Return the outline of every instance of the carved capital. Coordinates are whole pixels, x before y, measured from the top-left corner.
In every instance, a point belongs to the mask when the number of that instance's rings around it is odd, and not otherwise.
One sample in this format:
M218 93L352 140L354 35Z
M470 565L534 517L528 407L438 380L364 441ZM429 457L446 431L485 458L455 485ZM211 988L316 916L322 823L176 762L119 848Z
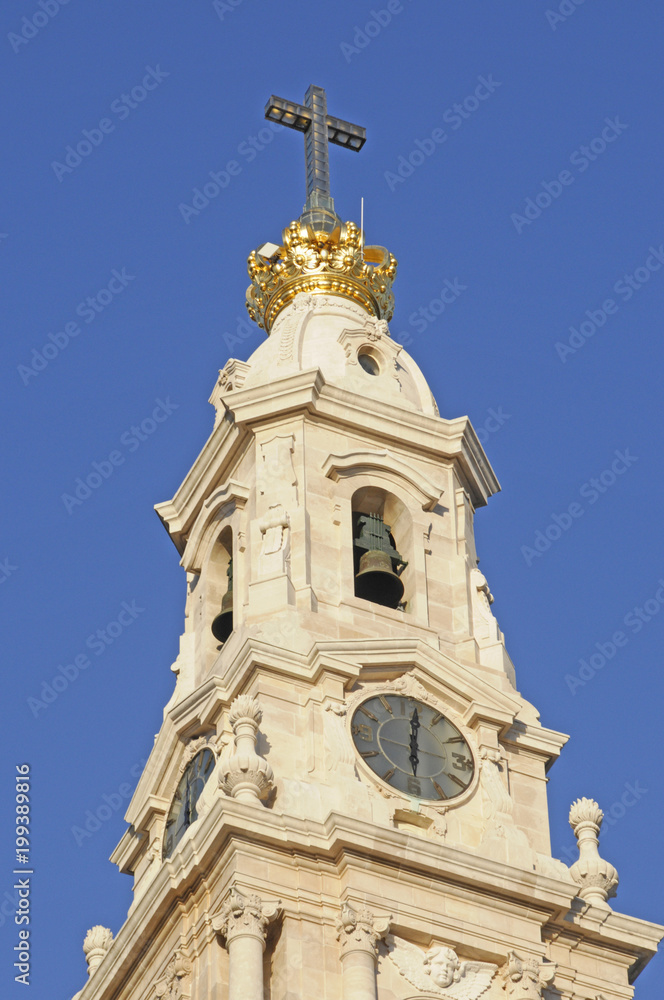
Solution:
M587 902L608 909L607 899L614 896L619 881L617 872L614 866L600 857L599 850L599 834L604 815L596 801L585 798L575 800L570 809L569 820L578 843L580 859L570 867L570 874L579 887L578 895Z
M88 967L88 975L90 976L94 973L112 944L113 936L111 930L100 925L96 925L87 931L83 944L83 950L85 954Z
M273 786L274 776L271 766L266 759L256 753L255 748L258 727L262 719L262 709L257 699L247 695L240 695L232 703L229 715L229 720L233 728L235 739L235 753L220 763L219 784L227 794L245 801L250 801L263 798L268 794Z
M508 960L502 971L503 982L507 997L511 1000L541 1000L543 989L552 983L557 967L556 963L541 960L537 958L531 958L523 959L513 951L508 954Z
M189 985L189 978L191 971L191 965L182 952L178 950L167 966L164 975L157 983L155 987L155 997L165 1000L185 1000L190 996Z
M378 919L365 907L355 909L349 902L345 901L341 905L341 911L337 923L337 938L340 943L342 956L354 951L362 951L370 955L374 960L377 954L377 943L389 930L391 915L386 918Z
M241 936L249 936L257 938L264 944L268 925L282 914L281 900L266 903L256 894L244 894L235 886L231 886L219 913L212 921L213 927L224 939L227 947L231 947L234 940Z

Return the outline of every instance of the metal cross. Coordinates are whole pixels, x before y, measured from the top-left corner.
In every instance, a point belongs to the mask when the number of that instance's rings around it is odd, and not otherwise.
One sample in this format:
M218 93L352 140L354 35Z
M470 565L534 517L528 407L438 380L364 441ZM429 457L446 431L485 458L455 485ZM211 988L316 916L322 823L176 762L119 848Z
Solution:
M311 85L306 92L304 106L272 95L265 108L265 118L305 133L305 152L307 199L310 204L315 191L327 199L330 195L328 142L356 151L361 149L366 139L366 129L328 115L325 89Z

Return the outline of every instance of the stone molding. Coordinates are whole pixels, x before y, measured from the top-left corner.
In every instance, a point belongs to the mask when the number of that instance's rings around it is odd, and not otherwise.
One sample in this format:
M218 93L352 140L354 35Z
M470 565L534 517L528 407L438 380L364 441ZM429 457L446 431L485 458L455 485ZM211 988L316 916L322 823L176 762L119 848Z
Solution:
M214 734L197 737L190 740L185 747L183 753L178 772L182 776L187 766L196 755L201 751L205 749L210 749L216 759L218 756L218 752L215 740Z
M444 491L413 466L398 457L388 449L382 450L358 450L350 452L330 454L322 466L323 476L337 482L363 474L370 474L381 479L393 488L400 484L406 484L406 488L414 497L423 510L430 511L439 503Z
M190 530L182 556L181 564L188 573L200 574L211 544L218 537L221 522L229 519L234 512L244 510L251 493L250 487L231 479L213 492L200 507L196 518Z

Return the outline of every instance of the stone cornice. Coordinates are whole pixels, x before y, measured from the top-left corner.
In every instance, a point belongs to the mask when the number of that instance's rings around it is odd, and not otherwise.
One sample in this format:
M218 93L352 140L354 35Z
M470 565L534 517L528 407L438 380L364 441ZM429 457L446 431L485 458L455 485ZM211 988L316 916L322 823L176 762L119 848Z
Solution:
M532 726L520 720L516 720L510 729L502 734L501 739L508 746L512 746L519 752L524 750L547 759L547 771L559 755L562 748L569 740L569 736L541 726Z
M447 886L446 893L471 894L478 904L484 899L489 907L538 921L549 937L569 933L575 937L623 952L632 968L644 963L653 955L664 928L646 921L587 906L575 897L576 888L572 883L491 860L474 853L333 812L321 823L264 809L232 799L217 800L207 814L177 848L172 858L163 863L154 880L132 910L98 971L80 995L80 1000L112 1000L120 985L115 976L120 967L131 968L141 949L163 922L166 914L216 867L223 856L230 857L235 848L261 856L264 851L309 857L316 866L327 863L339 871L355 865L363 870L367 862L394 871L394 858L400 859L395 879L411 877ZM289 906L288 895L282 892L286 910ZM381 905L388 906L390 901L381 897ZM274 886L265 887L273 895Z
M204 501L229 473L231 463L238 451L249 440L251 427L287 414L316 413L337 426L391 444L397 457L407 439L409 453L416 452L424 460L435 466L446 460L455 462L460 480L475 507L486 505L489 497L501 489L468 417L450 420L427 415L406 407L401 408L326 383L318 368L303 371L271 382L269 397L263 385L239 389L225 396L226 417L218 423L172 500L156 504L155 509L169 532L179 552L183 553L188 535Z
M324 676L337 678L340 691L350 689L361 675L365 683L387 683L407 673L418 679L432 695L445 701L468 728L475 730L484 723L494 726L501 739L523 753L542 758L550 765L557 757L568 737L535 724L526 724L518 717L525 705L520 695L499 690L494 684L490 673L456 661L421 639L391 638L356 640L326 640L313 643L308 653L285 652L278 647L240 632L235 635L217 661L218 673L209 677L194 691L167 709L168 728L162 730L152 752L159 759L171 756L170 745L190 733L216 724L222 712L240 692L246 691L249 680L253 677L252 694L261 691L261 678L277 675L313 691ZM151 794L149 776L152 772L148 765L127 809L126 818L132 825L116 847L112 860L125 872L132 871L145 845L145 833L154 815L164 811L164 800Z
M510 730L523 705L520 695L504 693L470 665L462 664L418 638L389 638L357 640L326 640L313 643L307 654L285 651L273 645L241 633L234 636L226 655L222 652L217 662L223 681L218 673L208 678L199 688L171 707L167 713L178 733L184 734L192 724L210 725L222 707L243 689L252 674L273 672L307 684L315 684L322 671L337 673L347 686L356 680L362 667L366 672L366 679L370 681L372 667L388 680L417 666L424 672L422 678L434 693L438 691L453 698L467 725L472 726L480 719L487 718L499 723L502 731ZM519 723L519 744L539 750L541 741L538 727Z
M269 405L265 401L264 387L255 386L230 394L226 399L237 423L254 424L265 418L273 419L277 414L296 409L306 409L326 417L339 426L356 430L393 443L396 448L403 448L404 437L408 442L408 452L419 451L422 457L437 463L442 459L457 459L462 478L475 507L485 505L489 497L501 488L467 416L451 420L423 414L409 407L402 408L340 388L325 381L319 369L310 369L271 383Z
M203 504L220 480L220 471L228 466L239 450L250 436L247 430L235 424L231 415L227 412L226 418L218 423L205 444L172 500L157 503L154 508L170 535L179 553L183 553L190 529Z
M657 951L657 947L664 934L664 927L655 923L590 905L577 897L573 901L569 910L547 924L543 929L545 939L559 941L572 950L581 949L588 951L599 948L605 956L608 945L611 962L620 964L630 971L629 981L633 982L644 967Z

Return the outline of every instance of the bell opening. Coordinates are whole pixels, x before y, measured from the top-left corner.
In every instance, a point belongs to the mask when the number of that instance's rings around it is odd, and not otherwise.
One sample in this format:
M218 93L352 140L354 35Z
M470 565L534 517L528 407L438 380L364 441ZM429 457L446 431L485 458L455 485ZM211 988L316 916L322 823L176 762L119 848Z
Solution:
M227 570L228 584L228 588L222 599L220 612L214 619L211 625L211 630L215 638L221 643L225 643L233 631L233 574L232 557L229 561Z
M356 513L354 522L355 596L380 605L396 609L403 602L404 586L400 576L407 565L396 548L390 529L377 514Z

